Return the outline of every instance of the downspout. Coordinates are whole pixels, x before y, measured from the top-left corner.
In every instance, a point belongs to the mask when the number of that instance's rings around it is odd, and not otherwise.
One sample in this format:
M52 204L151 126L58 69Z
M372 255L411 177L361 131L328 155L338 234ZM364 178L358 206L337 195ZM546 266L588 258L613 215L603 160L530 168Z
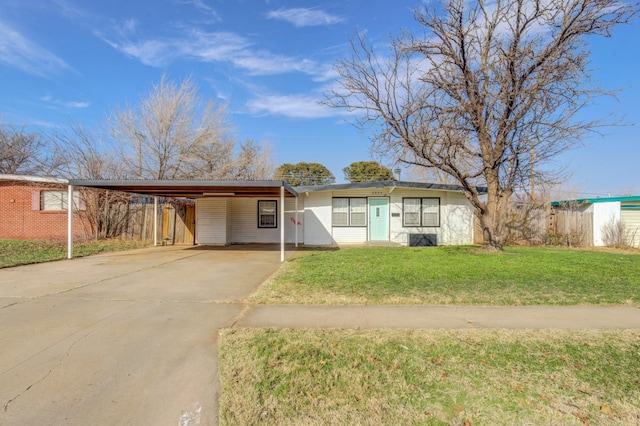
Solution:
M285 189L283 184L280 188L281 207L280 210L280 236L281 254L280 259L281 257L281 262L284 262L285 257L285 253L284 246L285 248L284 239L284 229L285 225L284 218L284 211Z
M68 230L67 228L68 233L67 246L68 244L67 256L68 260L73 258L73 185L68 184L68 189L68 222L67 220Z

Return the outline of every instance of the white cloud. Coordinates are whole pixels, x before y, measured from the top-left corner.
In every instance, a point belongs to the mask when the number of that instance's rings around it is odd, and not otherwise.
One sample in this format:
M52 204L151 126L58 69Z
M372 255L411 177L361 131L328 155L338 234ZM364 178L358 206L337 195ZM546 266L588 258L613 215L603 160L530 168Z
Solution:
M91 103L84 101L65 101L57 99L52 98L52 97L48 95L40 98L41 101L50 104L67 108L75 108L80 109L89 107Z
M0 21L0 49L0 61L10 66L24 71L28 73L44 77L70 68L64 61L46 49L31 41L12 28L4 22Z
M217 20L221 19L217 12L213 8L208 5L202 0L176 0L175 3L178 4L185 4L194 6L196 9L209 15Z
M120 42L112 41L102 35L103 40L115 49L124 53L128 56L132 57L149 66L161 67L178 59L195 59L203 62L230 61L235 55L239 54L250 45L248 41L237 35L225 32L208 33L197 31L192 31L187 38L179 39L171 38L139 41L135 42L127 39Z
M305 58L297 58L276 54L263 50L255 51L251 49L253 44L250 40L236 34L228 32L206 32L198 30L192 30L185 38L173 38L145 40L135 42L123 37L121 42L112 41L103 36L101 38L115 49L149 66L162 67L178 60L194 60L202 62L226 62L253 75L272 75L298 72L313 76L314 80L323 81L332 76L330 67Z
M270 19L277 19L286 21L298 27L329 25L345 21L344 18L337 16L328 14L323 11L306 8L291 8L289 9L280 9L269 12L267 16Z
M252 114L265 114L282 115L287 117L311 119L318 118L325 118L340 115L341 112L320 103L320 100L310 95L260 95L251 100L247 104Z

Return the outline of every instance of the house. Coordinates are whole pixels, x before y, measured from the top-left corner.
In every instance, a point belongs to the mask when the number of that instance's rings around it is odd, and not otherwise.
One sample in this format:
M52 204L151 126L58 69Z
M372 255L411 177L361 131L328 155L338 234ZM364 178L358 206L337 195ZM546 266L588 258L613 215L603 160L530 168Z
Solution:
M584 245L595 246L604 246L617 243L618 242L607 241L607 232L613 230L621 231L623 235L620 235L622 241L632 247L640 247L640 196L622 196L620 197L588 198L572 200L555 201L551 203L552 208L551 225L558 232L566 234L573 232L581 232L586 240ZM560 224L559 217L567 218ZM581 229L571 229L577 227Z
M295 188L303 202L304 244L312 245L346 244L372 242L391 242L403 245L454 245L473 244L474 220L474 210L459 186L413 182L393 181L326 185Z
M389 242L404 245L456 245L473 243L473 209L458 186L396 181L298 187L294 188L281 181L88 181L69 181L72 185L130 192L146 195L195 198L195 238L197 244L218 245L253 243L301 243L308 245L358 244L368 242Z
M153 231L154 245L158 245L158 197L186 198L195 200L195 223L188 224L191 231L195 230L195 244L222 245L252 243L279 243L283 261L285 243L313 245L357 244L369 242L389 242L404 245L453 245L474 243L473 210L459 186L395 181L346 184L294 188L283 181L215 181L141 180L71 180L32 176L0 175L0 238L41 239L67 239L69 258L73 258L73 239L89 237L91 215L84 202L83 188L124 192L154 198ZM70 193L73 200L71 207L68 202Z
M68 180L46 177L0 174L0 238L13 239L64 240L67 236L67 224ZM86 236L86 226L85 219L76 220L73 229L74 236L80 238ZM78 191L75 191L73 195L76 211L75 216L86 209Z

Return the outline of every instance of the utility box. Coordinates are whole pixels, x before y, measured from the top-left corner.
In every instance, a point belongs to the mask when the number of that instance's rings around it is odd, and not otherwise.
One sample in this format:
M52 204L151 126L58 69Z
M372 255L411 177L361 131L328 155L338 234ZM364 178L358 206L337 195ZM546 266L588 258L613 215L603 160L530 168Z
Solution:
M411 247L418 247L437 246L437 234L409 234L408 237L409 238L408 245Z

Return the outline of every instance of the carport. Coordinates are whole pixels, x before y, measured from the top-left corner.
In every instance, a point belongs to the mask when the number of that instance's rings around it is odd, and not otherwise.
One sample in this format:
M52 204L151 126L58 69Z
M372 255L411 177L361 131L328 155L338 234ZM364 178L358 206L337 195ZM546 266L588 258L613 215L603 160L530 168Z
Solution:
M157 246L157 209L158 197L180 197L197 199L214 197L221 198L233 198L237 197L252 198L279 198L281 207L279 211L280 221L280 242L281 262L285 257L285 216L285 198L295 198L295 221L298 222L298 194L286 181L222 181L200 180L69 180L68 191L69 199L73 199L74 187L81 187L117 191L154 197L154 246ZM73 258L73 203L68 203L68 259ZM295 231L295 246L298 247L298 234L296 226Z

